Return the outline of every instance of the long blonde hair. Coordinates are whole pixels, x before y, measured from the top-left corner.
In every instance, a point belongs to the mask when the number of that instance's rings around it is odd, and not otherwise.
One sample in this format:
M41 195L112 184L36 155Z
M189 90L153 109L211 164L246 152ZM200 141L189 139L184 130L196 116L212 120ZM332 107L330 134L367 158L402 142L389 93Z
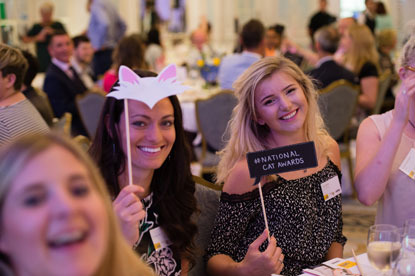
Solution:
M266 138L269 132L269 127L259 125L257 121L254 98L256 89L260 82L277 72L282 72L290 76L297 81L304 93L308 104L308 111L304 125L305 135L306 141L314 141L318 155L326 153L328 149L327 142L330 137L326 129L317 104L317 94L310 79L302 72L300 68L291 61L285 58L279 57L268 57L260 60L249 67L234 83L235 92L238 98L238 103L233 112L232 117L228 125L228 130L230 133L230 139L224 149L220 152L221 160L218 166L217 182L221 183L225 181L234 165L240 160L249 152L257 151L267 149L266 142Z
M19 139L2 148L0 155L0 175L2 176L0 180L0 214L2 214L4 202L10 187L15 179L27 163L41 153L54 146L58 146L67 150L78 160L85 166L90 175L93 184L104 203L109 223L109 238L106 252L100 266L94 275L98 276L113 275L131 276L140 275L155 275L151 269L142 262L123 238L113 211L109 195L106 189L102 178L98 170L88 155L68 138L51 133L49 134L39 134L27 136Z
M347 30L350 37L352 41L351 48L347 51L345 55L344 64L352 71L357 75L358 75L362 67L366 62L370 62L374 64L380 73L379 60L379 56L377 51L374 37L369 28L365 25L353 24Z

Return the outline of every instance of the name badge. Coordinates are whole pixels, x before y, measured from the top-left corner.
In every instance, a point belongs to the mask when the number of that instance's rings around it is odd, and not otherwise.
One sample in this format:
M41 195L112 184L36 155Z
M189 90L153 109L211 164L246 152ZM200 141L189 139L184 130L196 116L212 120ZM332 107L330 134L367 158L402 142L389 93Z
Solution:
M399 169L404 173L410 177L410 178L415 180L415 152L414 148L411 148L411 149L402 163Z
M342 191L341 190L340 183L338 177L339 176L336 176L321 184L322 193L325 201L327 201L340 194L341 194Z
M150 230L150 234L154 247L156 250L157 251L161 249L165 248L171 244L173 243L168 239L168 238L164 231L163 231L161 227L158 227Z

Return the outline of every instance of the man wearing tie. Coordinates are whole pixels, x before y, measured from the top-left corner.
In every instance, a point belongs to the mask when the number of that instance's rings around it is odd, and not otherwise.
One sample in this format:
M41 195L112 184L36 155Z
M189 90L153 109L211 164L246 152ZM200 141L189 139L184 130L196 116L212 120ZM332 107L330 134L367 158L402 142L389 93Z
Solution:
M52 58L51 63L48 68L46 74L43 89L48 96L53 110L56 117L61 117L66 112L72 113L72 135L77 135L79 134L87 136L87 133L83 124L76 106L76 95L85 93L87 89L71 65L70 61L73 53L73 44L71 39L67 33L62 31L54 33L51 37L48 46L49 53Z

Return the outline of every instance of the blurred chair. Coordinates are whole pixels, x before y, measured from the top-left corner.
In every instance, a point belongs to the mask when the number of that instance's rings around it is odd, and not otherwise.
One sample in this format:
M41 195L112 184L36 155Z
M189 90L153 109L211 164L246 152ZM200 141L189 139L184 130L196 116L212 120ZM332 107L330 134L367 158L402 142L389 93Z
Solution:
M99 92L95 92L91 91L82 95L78 95L76 98L76 104L82 121L87 131L90 138L93 139L100 119L100 114L106 99L105 95Z
M225 145L229 135L226 131L227 125L231 117L233 109L237 103L237 99L232 91L224 90L207 99L197 100L195 104L196 108L196 117L199 130L202 136L202 148L196 148L195 151L197 157L202 166L202 173L212 173L216 171L216 167L219 162L219 158L216 154L209 151L208 146L214 150L217 151L221 150Z
M195 238L195 243L197 248L196 257L196 264L189 272L188 276L207 276L206 269L206 265L203 259L203 256L210 239L211 231L213 227L217 211L220 201L219 202L222 186L213 184L206 180L197 176L193 176L193 179L196 185L196 190L195 195L200 213L196 214L196 221L198 228L198 232Z
M54 118L53 121L53 125L52 129L57 130L55 131L63 133L66 135L70 136L71 134L71 128L72 118L72 114L68 112L65 112L61 118Z
M372 114L379 114L380 112L385 99L385 96L391 83L392 79L392 75L391 71L388 69L383 72L379 78L378 94L377 97L374 109L373 108Z
M339 144L341 156L342 158L346 158L348 163L350 178L352 182L353 190L353 196L355 196L355 192L353 182L353 167L349 139L349 127L356 108L359 92L359 87L343 79L334 82L325 88L319 91L318 105L328 131L332 137L336 140L343 138L343 143Z

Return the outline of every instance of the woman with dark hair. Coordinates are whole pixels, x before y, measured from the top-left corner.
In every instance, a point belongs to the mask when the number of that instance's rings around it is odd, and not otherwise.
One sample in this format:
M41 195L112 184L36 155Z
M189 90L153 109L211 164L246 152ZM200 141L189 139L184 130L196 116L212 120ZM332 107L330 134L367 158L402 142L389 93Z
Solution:
M102 81L102 87L104 91L109 92L111 88L118 79L118 71L120 66L123 65L133 69L146 69L146 65L144 60L144 56L145 46L142 40L138 34L132 34L122 38L119 42L114 51L112 55L112 59L113 63L111 67L104 75Z
M196 211L195 187L190 170L190 155L185 139L182 123L182 115L177 96L170 96L160 100L151 108L141 101L128 100L129 112L130 143L131 147L133 185L128 186L127 173L127 157L125 143L125 134L124 105L123 101L112 98L107 99L101 115L101 121L90 150L91 154L96 161L106 181L109 190L114 199L114 208L119 218L124 235L133 244L136 251L144 255L144 259L155 268L156 273L160 275L182 275L187 275L190 265L194 264L195 249L194 240L197 228L191 219L192 214ZM146 215L140 222L140 229L138 229L138 219L135 215L134 207L138 198L142 199ZM136 72L141 79L157 76L154 72L137 70ZM111 91L119 89L120 84L117 80ZM136 91L142 93L155 91ZM138 185L143 189L135 189Z

